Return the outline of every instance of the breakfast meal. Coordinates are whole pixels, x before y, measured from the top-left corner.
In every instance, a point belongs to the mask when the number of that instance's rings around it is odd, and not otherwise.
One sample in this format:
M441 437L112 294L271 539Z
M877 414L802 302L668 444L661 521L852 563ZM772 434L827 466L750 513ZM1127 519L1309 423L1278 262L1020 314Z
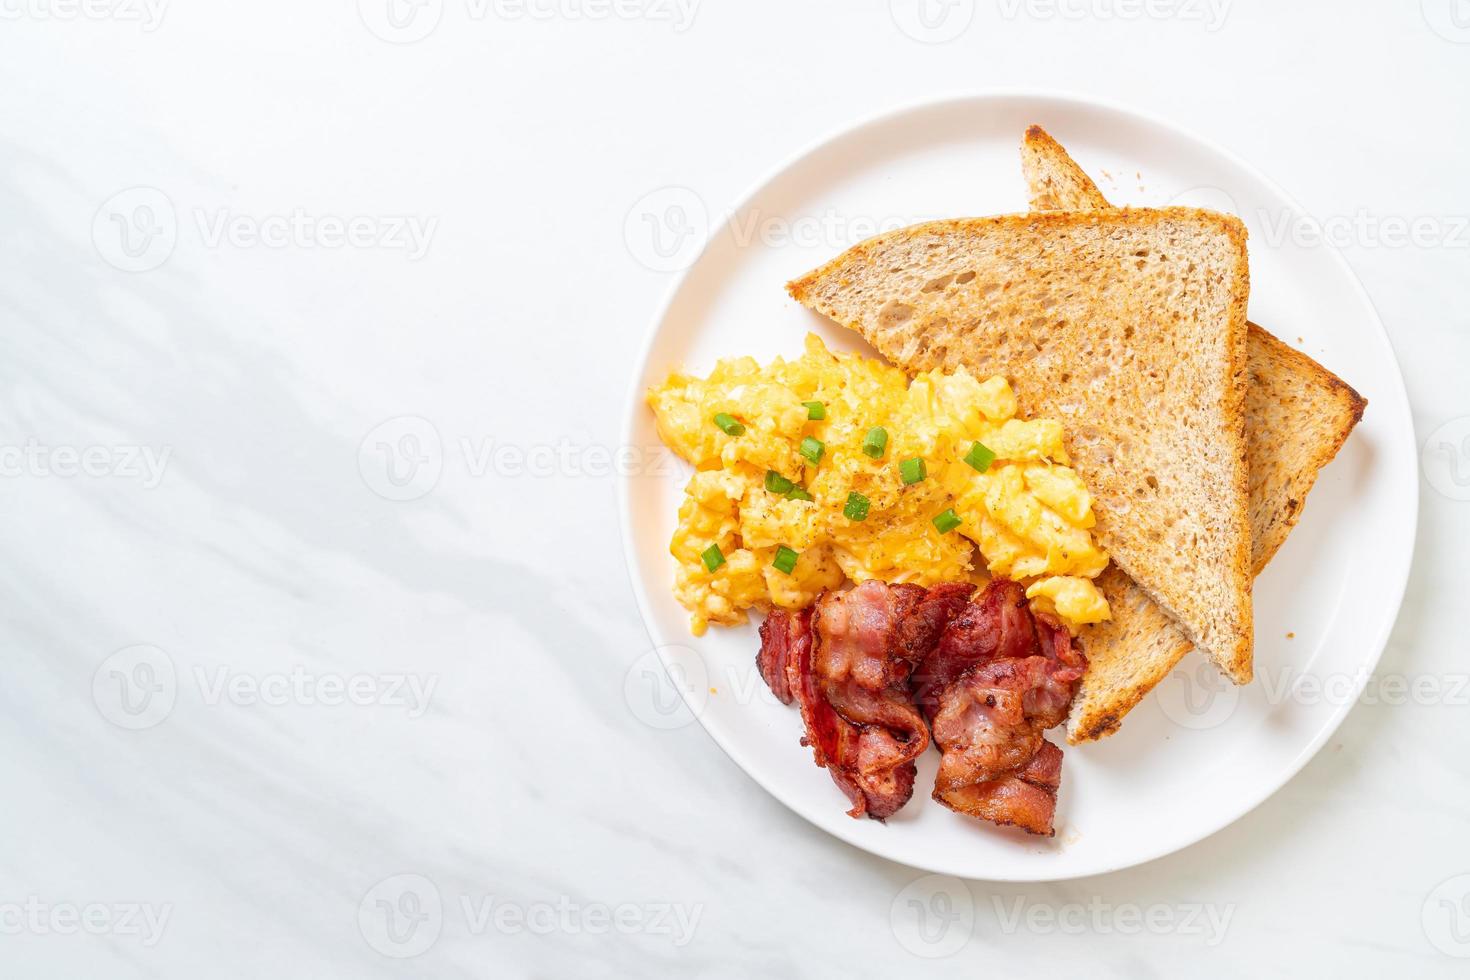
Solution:
M811 334L800 356L763 365L748 356L722 359L705 378L677 371L646 393L661 439L693 468L673 536L674 592L696 635L764 613L756 667L778 701L799 707L806 745L850 803L849 815L885 820L911 800L919 760L932 744L940 752L932 799L958 813L1044 836L1053 835L1063 753L1044 733L1063 723L1072 745L1105 737L1194 648L1237 685L1253 677L1252 583L1300 518L1307 493L1362 416L1366 402L1335 375L1246 319L1249 277L1245 227L1236 217L1198 208L1114 208L1055 140L1033 125L1021 145L1031 213L927 222L878 234L786 285L794 300L860 335L884 360L833 351Z

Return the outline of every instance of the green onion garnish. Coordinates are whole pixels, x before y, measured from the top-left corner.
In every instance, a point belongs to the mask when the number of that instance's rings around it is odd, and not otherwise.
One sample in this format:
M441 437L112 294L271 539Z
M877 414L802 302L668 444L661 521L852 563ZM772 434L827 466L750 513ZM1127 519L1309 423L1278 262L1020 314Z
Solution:
M787 494L794 488L795 483L774 470L768 470L765 475L764 486L767 491L781 495Z
M814 500L811 494L804 488L800 486L793 486L792 489L785 494L786 498L792 500L800 500L810 502Z
M732 416L726 413L719 413L714 416L714 422L722 431L731 436L737 436L742 435L745 431L745 426Z
M825 406L823 402L816 401L802 403L808 410L808 420L824 420L826 416Z
M962 521L956 514L952 508L944 511L932 519L933 524L941 534L951 531L960 525Z
M787 574L791 574L795 567L799 556L797 552L784 545L780 545L771 564L780 571Z
M861 493L854 491L849 493L843 512L848 519L858 523L865 520L869 513L870 503L869 499Z
M727 562L718 545L712 545L701 554L701 558L708 571L713 572Z
M862 452L874 459L878 459L883 456L888 440L888 434L883 427L875 427L868 432L862 445Z
M996 457L995 453L977 440L963 460L978 472L986 472Z
M927 475L926 465L924 459L916 457L902 461L899 466L902 483L906 485L911 485L925 479Z
M805 437L799 447L799 453L813 464L819 463L825 451L824 443L812 437Z

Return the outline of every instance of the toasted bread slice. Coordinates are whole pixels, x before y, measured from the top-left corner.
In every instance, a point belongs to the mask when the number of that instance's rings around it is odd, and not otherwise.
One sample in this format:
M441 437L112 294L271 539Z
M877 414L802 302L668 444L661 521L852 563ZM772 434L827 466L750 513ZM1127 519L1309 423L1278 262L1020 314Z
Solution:
M1071 459L1095 496L1098 539L1117 563L1239 684L1252 676L1251 564L1244 437L1248 274L1244 226L1234 217L1189 207L1154 210L1055 212L930 222L882 234L857 245L826 265L787 285L793 298L862 334L879 351L907 371L965 366L979 375L1003 374L1010 380L1023 413L1065 420Z
M1274 555L1301 514L1303 502L1320 469L1333 458L1363 413L1367 400L1322 366L1251 322L1246 340L1250 380L1246 398L1246 437L1253 572L1258 575ZM1082 682L1069 719L1068 738L1073 744L1116 732L1123 716L1169 673L1192 646L1179 628L1126 576L1109 571L1100 584L1113 609L1112 621L1086 630L1081 640L1089 658L1089 670ZM1095 184L1056 141L1038 125L1027 129L1020 154L1033 210L1089 210L1111 206Z

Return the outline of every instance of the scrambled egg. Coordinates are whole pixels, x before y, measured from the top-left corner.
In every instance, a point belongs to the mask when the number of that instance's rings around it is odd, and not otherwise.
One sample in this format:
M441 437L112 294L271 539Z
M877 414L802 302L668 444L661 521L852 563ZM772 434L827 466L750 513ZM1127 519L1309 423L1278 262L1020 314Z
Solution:
M1071 628L1110 618L1110 609L1093 582L1109 561L1088 530L1095 524L1090 493L1069 465L1058 420L1016 418L1016 399L1004 377L977 380L965 371L922 373L911 381L899 369L856 355L831 353L816 335L808 335L803 356L762 367L751 357L723 359L706 380L676 373L646 395L663 442L694 467L670 549L677 561L675 596L691 613L691 629L699 636L709 624L738 625L749 608L801 608L845 579L916 583L927 587L944 581L985 581L974 554L977 545L987 573L1021 581L1035 609L1053 613Z

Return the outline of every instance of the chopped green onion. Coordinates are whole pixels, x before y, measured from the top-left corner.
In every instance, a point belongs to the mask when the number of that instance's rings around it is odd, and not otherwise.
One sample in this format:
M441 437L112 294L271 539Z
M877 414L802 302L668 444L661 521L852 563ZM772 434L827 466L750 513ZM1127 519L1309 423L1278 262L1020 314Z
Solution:
M874 459L878 459L882 457L885 451L888 440L888 434L883 427L875 427L868 432L862 445L862 452Z
M722 431L731 436L737 436L742 435L745 431L745 426L732 416L726 413L719 413L714 416L714 422Z
M928 474L924 458L916 457L902 461L899 466L901 478L904 485L911 485L924 480Z
M718 545L712 545L701 554L701 558L708 571L712 572L716 571L719 567L725 564L726 560L721 551Z
M944 511L932 519L933 524L941 534L951 531L960 525L962 521L956 514L952 508Z
M792 500L800 500L810 502L814 500L811 494L804 488L800 486L793 486L792 489L785 494L786 498Z
M819 463L825 451L824 443L812 437L805 437L799 447L799 453L813 464Z
M870 503L869 499L861 493L854 491L849 493L843 512L848 519L858 523L865 520L869 513Z
M795 567L799 556L797 552L784 545L779 545L771 565L786 574L791 574Z
M790 492L795 485L792 481L774 470L768 470L765 476L764 485L766 490L772 493L784 495Z
M986 472L996 457L995 453L977 440L964 458L965 462L979 472Z
M825 404L819 401L812 401L803 403L808 410L808 420L824 420L826 416Z

